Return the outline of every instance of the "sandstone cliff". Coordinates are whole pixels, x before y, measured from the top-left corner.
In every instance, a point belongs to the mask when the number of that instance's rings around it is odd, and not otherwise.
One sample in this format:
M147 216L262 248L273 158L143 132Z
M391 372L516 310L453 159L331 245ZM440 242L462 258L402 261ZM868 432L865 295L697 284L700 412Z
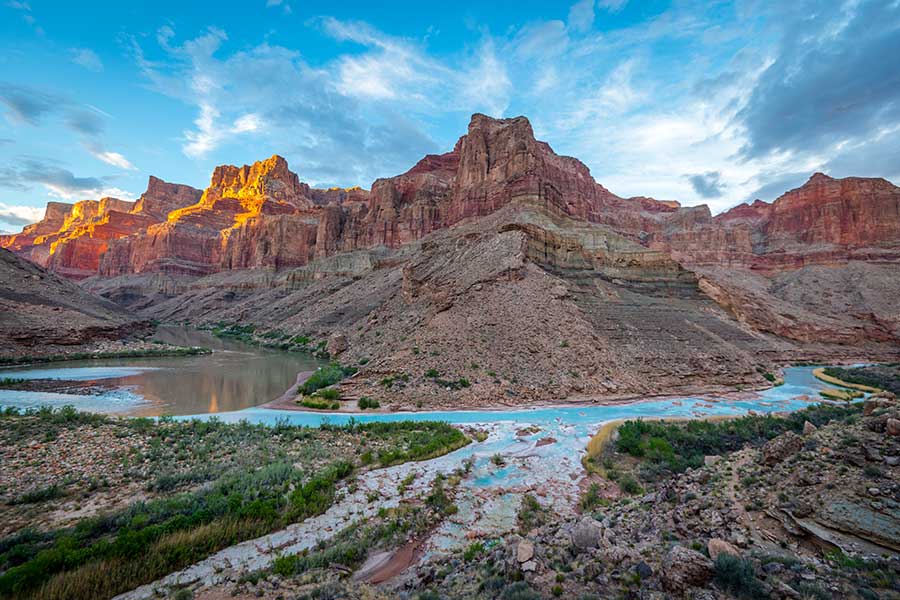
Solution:
M107 251L112 241L137 233L145 233L153 224L164 221L170 211L196 202L200 192L188 186L167 183L151 176L146 192L134 203L113 198L80 201L73 204L49 203L43 220L27 227L19 234L0 237L0 246L9 249L54 272L76 279L92 276L98 272L101 258Z

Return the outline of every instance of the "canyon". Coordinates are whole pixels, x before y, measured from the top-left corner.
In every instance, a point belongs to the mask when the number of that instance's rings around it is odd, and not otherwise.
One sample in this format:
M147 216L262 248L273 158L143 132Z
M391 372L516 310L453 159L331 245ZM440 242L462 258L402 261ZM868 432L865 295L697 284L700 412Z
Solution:
M301 336L321 341L338 361L359 365L359 372L340 385L343 398L388 397L393 407L425 406L512 405L551 400L625 397L768 385L764 375L779 364L799 360L887 359L900 355L900 313L892 301L900 291L900 189L884 179L832 178L820 173L770 203L757 200L714 216L706 206L690 207L645 197L621 198L595 181L585 165L536 139L527 118L495 119L476 114L451 152L425 157L404 174L375 181L370 189L315 189L302 182L280 155L244 167L218 166L204 191L151 178L146 192L134 203L112 199L48 205L45 218L18 234L0 237L1 246L145 318L210 326L220 323L250 324L259 340Z

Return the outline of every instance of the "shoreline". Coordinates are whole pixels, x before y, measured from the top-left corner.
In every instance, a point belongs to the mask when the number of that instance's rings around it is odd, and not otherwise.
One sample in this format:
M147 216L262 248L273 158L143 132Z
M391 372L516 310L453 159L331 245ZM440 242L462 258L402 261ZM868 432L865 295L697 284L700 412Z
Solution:
M585 408L673 400L694 399L705 402L716 402L731 399L730 396L748 394L750 398L754 397L760 392L780 386L771 384L739 390L722 386L699 387L679 392L670 392L648 395L633 394L617 396L579 396L572 400L524 402L516 406L502 405L474 406L462 408L438 408L420 409L406 408L396 411L384 409L359 410L353 401L345 400L339 410L317 410L302 406L295 402L292 392L298 386L305 382L315 371L303 371L298 374L295 383L278 398L258 405L252 408L321 414L345 415L408 414L461 412L507 412L567 408Z

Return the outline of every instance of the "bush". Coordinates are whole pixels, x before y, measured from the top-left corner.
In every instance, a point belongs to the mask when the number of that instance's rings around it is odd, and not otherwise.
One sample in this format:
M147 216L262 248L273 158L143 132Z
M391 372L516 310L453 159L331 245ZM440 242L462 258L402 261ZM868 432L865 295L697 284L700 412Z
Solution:
M376 409L380 407L380 404L378 400L372 399L367 397L363 397L358 400L358 408L361 410L372 409Z
M338 389L329 387L329 388L320 389L316 391L314 395L319 398L330 400L338 400L340 397L340 393Z
M337 383L346 377L356 372L355 367L343 367L335 362L333 362L328 365L318 369L297 389L300 393L309 395L321 389L333 385Z
M541 600L541 596L525 582L520 581L511 584L506 587L500 597L503 600Z
M44 502L64 497L66 494L65 489L55 484L50 486L36 489L26 492L12 500L11 504L31 504Z
M330 400L320 399L315 396L311 396L301 399L300 404L305 407L320 410L338 410L340 406L339 402Z
M469 562L473 560L479 556L484 553L485 549L483 544L480 542L475 542L470 545L464 550L463 555L463 561Z
M765 597L761 583L756 577L753 565L750 561L723 553L717 557L715 564L715 581L722 588L741 598L756 598Z

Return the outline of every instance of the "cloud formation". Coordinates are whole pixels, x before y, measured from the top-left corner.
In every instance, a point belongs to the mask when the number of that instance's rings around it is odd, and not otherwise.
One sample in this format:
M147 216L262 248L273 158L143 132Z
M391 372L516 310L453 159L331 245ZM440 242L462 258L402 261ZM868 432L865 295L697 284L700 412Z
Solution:
M39 207L11 205L0 202L0 223L4 223L11 227L20 228L38 221L43 217L44 209Z
M111 185L109 178L87 176L78 176L54 161L39 157L25 156L18 159L12 166L0 168L0 187L20 191L28 191L36 184L42 185L51 196L67 200L89 199L110 196L125 199L133 198L134 194Z
M697 194L704 198L718 198L722 196L725 190L725 186L721 180L721 173L717 171L712 171L700 174L689 175L688 179Z
M45 122L53 117L59 118L66 127L80 136L83 145L91 155L107 164L127 170L134 170L134 166L120 153L106 149L101 139L104 133L107 114L95 107L76 102L64 95L25 86L7 83L0 83L0 102L7 107L6 115L12 123L37 127L42 126Z
M99 56L93 50L85 48L74 48L71 50L72 56L72 62L90 71L98 73L104 71L104 66Z

